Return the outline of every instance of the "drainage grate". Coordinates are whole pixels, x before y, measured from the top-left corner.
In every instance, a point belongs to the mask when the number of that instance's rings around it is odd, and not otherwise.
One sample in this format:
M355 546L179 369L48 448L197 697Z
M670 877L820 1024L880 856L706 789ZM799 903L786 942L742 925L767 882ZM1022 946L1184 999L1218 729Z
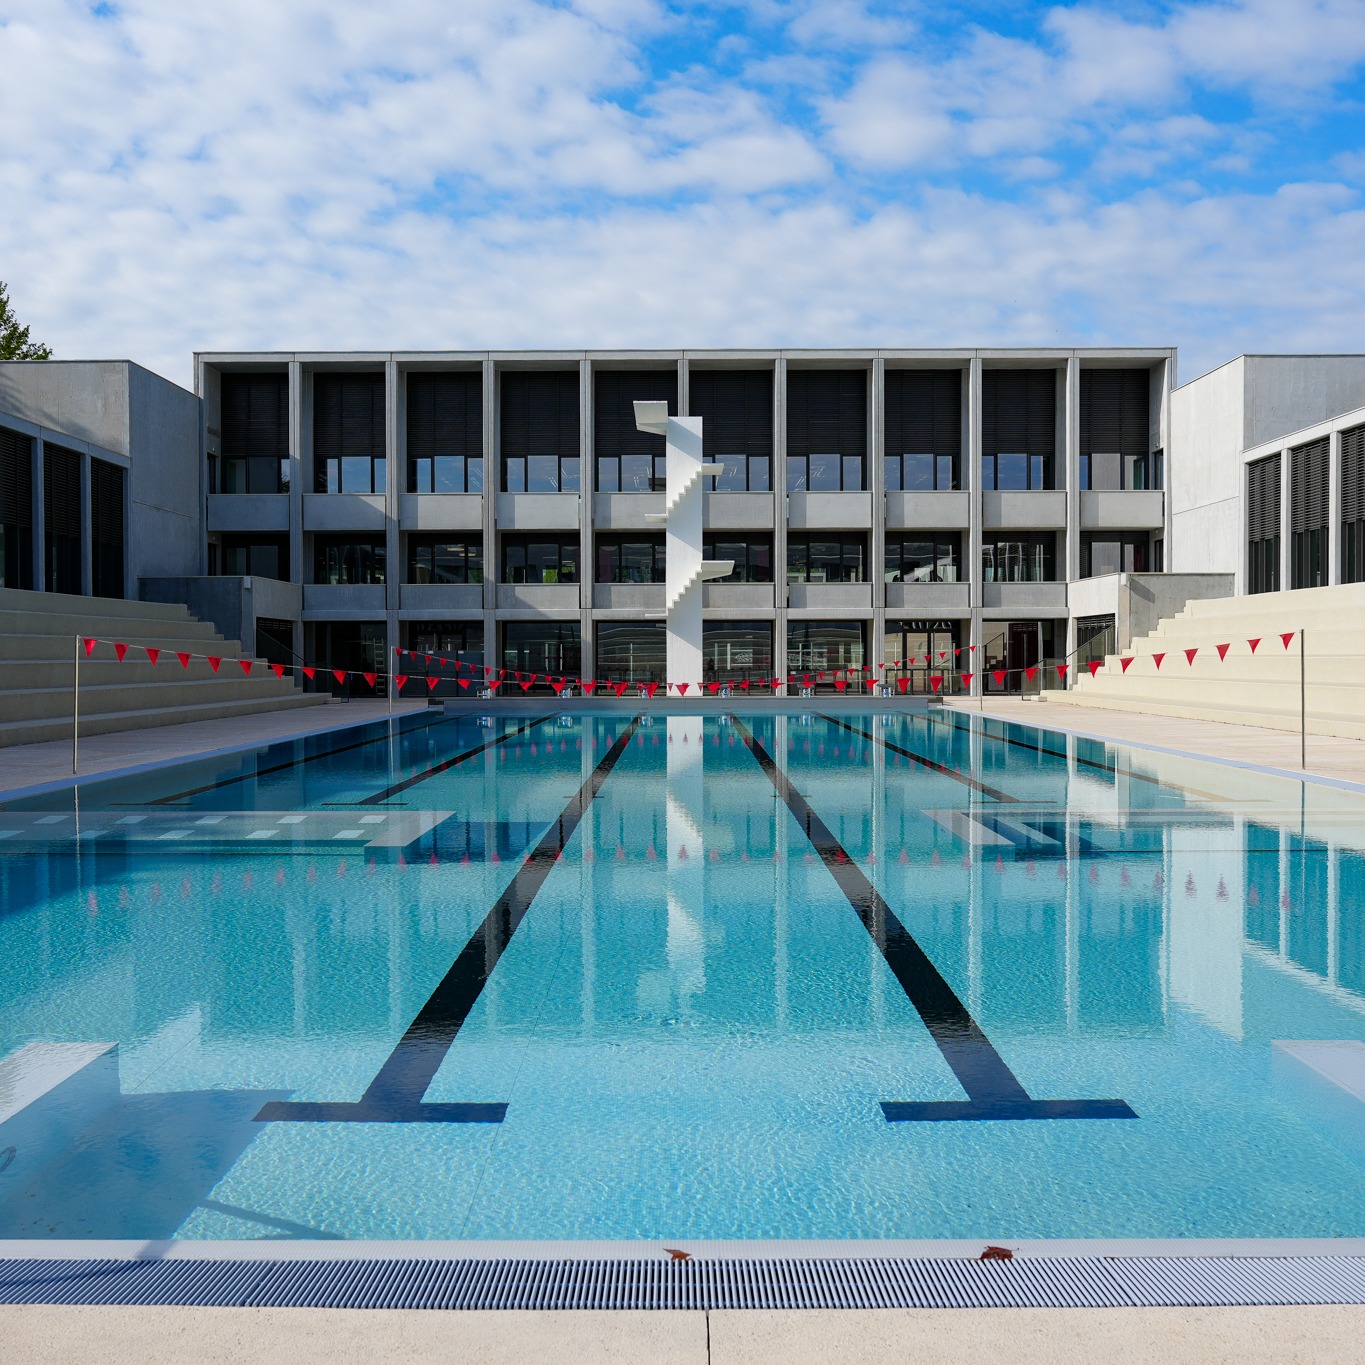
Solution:
M245 1260L0 1260L0 1303L488 1309L631 1309L1227 1306L1365 1303L1365 1257L1337 1257L1019 1258L1007 1263L941 1259L695 1259L689 1261L489 1259Z

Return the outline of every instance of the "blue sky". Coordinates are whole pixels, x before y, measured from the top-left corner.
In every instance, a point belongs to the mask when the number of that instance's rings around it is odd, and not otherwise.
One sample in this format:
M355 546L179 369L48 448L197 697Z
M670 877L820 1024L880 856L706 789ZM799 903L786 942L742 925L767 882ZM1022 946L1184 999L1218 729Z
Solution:
M401 4L259 0L188 6L181 0L0 0L0 271L23 318L63 356L126 355L186 383L193 349L794 345L1178 344L1185 380L1244 350L1363 350L1365 125L1361 104L1365 0L1235 0L1173 4L880 4L865 0L696 0L406 0Z

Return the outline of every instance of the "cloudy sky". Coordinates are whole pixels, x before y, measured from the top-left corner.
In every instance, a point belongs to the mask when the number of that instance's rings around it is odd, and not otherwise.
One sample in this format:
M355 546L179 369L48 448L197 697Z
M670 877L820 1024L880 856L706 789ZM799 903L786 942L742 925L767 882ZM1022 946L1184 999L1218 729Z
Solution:
M21 316L61 357L127 356L188 384L193 349L521 347L525 346L1178 344L1186 380L1243 350L1364 350L1365 279L1365 0L1194 0L1190 3L963 4L837 0L327 0L0 1L0 273Z

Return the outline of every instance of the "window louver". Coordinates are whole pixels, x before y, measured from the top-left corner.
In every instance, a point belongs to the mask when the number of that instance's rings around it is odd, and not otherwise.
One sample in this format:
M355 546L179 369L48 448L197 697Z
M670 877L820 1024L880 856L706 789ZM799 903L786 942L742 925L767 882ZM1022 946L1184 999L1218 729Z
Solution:
M125 469L102 460L91 459L92 587L93 595L120 599L124 596L125 498Z
M1080 376L1079 450L1082 455L1094 453L1116 453L1126 457L1140 457L1148 454L1150 441L1150 372L1140 369L1081 369Z
M670 415L678 415L678 372L674 369L664 371L598 372L594 379L594 453L598 459L632 455L649 456L663 454L664 436L640 431L636 425L633 404L635 400L667 400Z
M228 374L222 376L221 405L221 440L223 456L286 458L289 453L289 413L287 376L282 374Z
M753 457L771 457L773 446L773 374L767 370L722 371L692 370L689 377L689 412L703 418L703 451L707 458L725 454L742 454Z
M982 452L985 457L1005 453L1053 456L1056 449L1057 370L986 370L982 377Z
M1247 519L1247 535L1249 541L1259 541L1279 536L1281 528L1281 456L1277 454L1251 463L1247 467L1248 490Z
M482 376L476 372L452 372L448 373L411 373L407 379L407 439L409 460L442 457L481 458L483 437Z
M501 452L503 459L537 456L557 456L561 458L578 458L580 442L579 423L579 375L577 370L548 372L506 373L501 377Z
M44 444L44 520L46 587L49 591L77 594L82 591L82 536L81 457L78 453L56 445Z
M32 473L33 443L31 437L0 427L0 524L28 528L32 528Z
M320 492L326 491L325 470L327 461L334 459L383 457L386 452L385 425L385 383L383 374L318 374L314 380L314 443L315 485Z
M787 382L788 456L835 453L845 456L865 457L867 445L867 403L868 373L862 370L817 371L789 370Z
M1318 440L1290 450L1290 473L1291 489L1290 504L1291 532L1325 529L1329 521L1329 439L1325 437Z
M885 450L888 457L908 453L943 455L957 457L961 455L961 372L957 370L908 371L887 369L885 376Z
M1342 432L1341 437L1341 517L1344 522L1353 522L1365 520L1365 424Z

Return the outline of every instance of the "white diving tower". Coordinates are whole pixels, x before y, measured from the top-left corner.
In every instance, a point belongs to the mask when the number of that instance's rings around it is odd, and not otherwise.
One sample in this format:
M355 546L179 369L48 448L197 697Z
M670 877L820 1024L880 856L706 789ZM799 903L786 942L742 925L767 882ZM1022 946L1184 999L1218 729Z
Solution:
M669 416L666 401L638 400L633 404L638 429L666 437L665 513L650 515L649 520L664 523L666 534L666 675L669 685L682 682L699 689L703 675L702 636L702 583L708 580L726 577L733 569L733 561L704 561L702 555L703 506L703 479L717 477L724 465L703 463L702 418Z

